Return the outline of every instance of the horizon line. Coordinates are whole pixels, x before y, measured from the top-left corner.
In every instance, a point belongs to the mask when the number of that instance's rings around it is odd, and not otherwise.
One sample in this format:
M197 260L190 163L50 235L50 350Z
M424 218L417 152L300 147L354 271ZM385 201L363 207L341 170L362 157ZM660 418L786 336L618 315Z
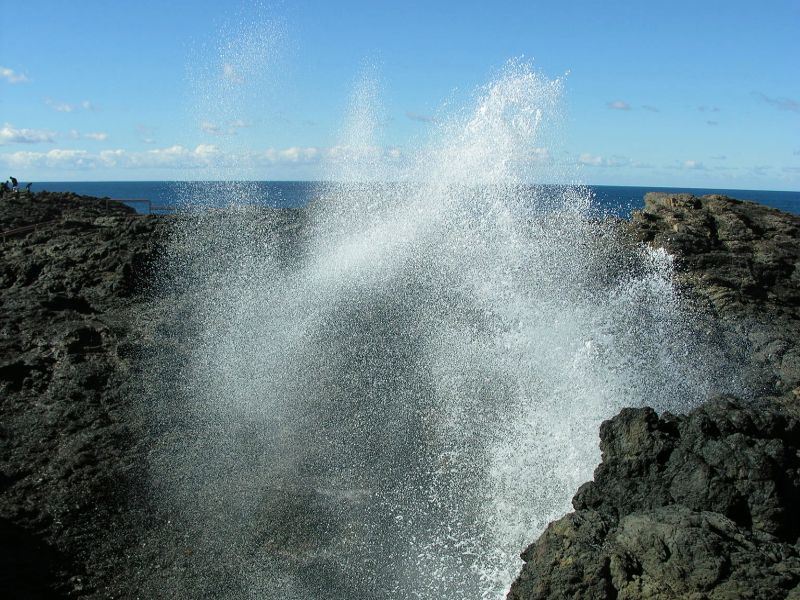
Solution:
M330 180L304 179L223 179L214 180L194 179L133 180L123 179L110 179L108 180L45 180L30 182L35 186L51 184L134 183L173 183L177 184L196 183L208 184L213 183L300 183L319 184L342 183ZM676 190L711 190L768 192L800 193L800 189L737 188L733 187L700 187L650 184L644 185L627 184L623 185L585 183L586 182L558 183L535 183L520 183L520 185L530 185L555 186L566 187L571 186L631 188L652 188ZM404 182L387 180L373 183L410 183Z

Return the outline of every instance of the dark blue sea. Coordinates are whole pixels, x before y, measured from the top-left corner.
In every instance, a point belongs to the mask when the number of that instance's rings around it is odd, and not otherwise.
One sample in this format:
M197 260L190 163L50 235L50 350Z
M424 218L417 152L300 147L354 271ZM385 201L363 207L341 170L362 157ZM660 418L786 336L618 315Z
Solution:
M209 198L243 197L264 205L286 208L297 208L305 206L319 193L319 185L315 182L297 181L224 182L116 181L112 182L50 182L33 184L32 191L70 191L79 194L125 200L140 212L160 212L160 206L173 207ZM738 199L754 201L795 214L800 214L800 191L787 191L687 188L616 186L588 186L594 194L594 208L599 212L625 217L629 216L631 211L642 207L645 193L650 191L685 192L697 195L714 194L724 194Z

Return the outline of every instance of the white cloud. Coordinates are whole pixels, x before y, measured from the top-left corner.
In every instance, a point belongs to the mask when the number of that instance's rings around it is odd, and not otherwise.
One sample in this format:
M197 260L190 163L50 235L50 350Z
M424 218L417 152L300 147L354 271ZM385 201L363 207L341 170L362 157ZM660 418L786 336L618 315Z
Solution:
M531 158L533 162L546 162L550 161L552 157L550 152L548 148L542 147L533 148Z
M137 153L128 153L120 157L121 161L119 166L134 168L166 168L191 169L211 166L220 153L214 145L206 144L201 144L192 149L187 148L181 145L174 145L167 148L155 149Z
M9 68L0 66L0 76L4 79L9 83L13 84L22 83L26 83L31 80L24 74L15 72L15 71Z
M288 163L299 164L297 163L309 164L319 162L322 156L321 150L316 147L292 147L281 150L271 148L264 152L263 157L271 164Z
M104 132L96 132L82 133L75 129L73 129L68 132L67 137L74 140L83 139L88 139L96 141L104 141L108 139L108 134Z
M104 164L115 165L120 161L126 160L127 156L127 152L122 149L114 149L110 150L105 150L101 151L98 155L100 159Z
M607 103L607 107L611 109L618 110L627 111L631 110L631 106L627 102L620 100L615 100Z
M179 145L141 152L130 152L123 149L103 150L96 154L84 150L64 149L54 149L47 152L19 152L0 154L0 162L17 169L49 168L68 169L91 169L117 167L122 168L195 168L209 166L218 153L214 145L200 145L192 150Z
M216 146L208 144L200 144L195 148L194 152L199 156L207 156L214 155L218 153Z
M681 168L689 170L707 170L705 166L702 162L694 160L684 160L681 164Z
M75 110L76 106L73 104L68 104L64 102L47 102L53 110L60 112L71 112Z
M596 167L612 167L635 166L643 166L638 163L633 164L631 160L625 157L615 156L608 158L587 153L583 153L578 157L578 162L584 165Z
M89 100L83 100L82 102L75 104L65 102L57 101L51 98L46 98L45 103L54 110L58 112L70 113L82 110L95 112L100 109Z
M83 135L84 138L89 139L96 141L104 141L108 139L108 134L104 132L90 132Z
M367 160L378 160L382 154L382 149L378 146L363 146L337 145L327 149L325 153L328 160L332 162L345 163L352 161Z
M77 158L79 162L90 156L88 152L83 150L59 149L54 149L47 152L46 156L56 161L69 161Z
M54 133L49 131L25 128L19 129L8 123L6 123L0 130L0 145L8 144L21 143L33 144L34 143L50 143L54 141Z
M401 149L394 147L384 148L375 146L364 149L356 149L346 146L336 146L329 148L295 146L286 148L269 148L265 150L228 153L211 144L201 144L193 148L177 145L143 151L133 152L123 149L113 149L96 152L68 149L54 149L47 152L28 152L0 153L0 164L5 164L19 170L30 169L97 169L108 168L131 169L174 169L178 170L208 168L233 167L242 169L275 166L294 166L318 164L323 161L337 162L351 160L356 156L364 158L366 152L370 157L394 160L402 156Z
M22 151L0 155L0 161L13 168L21 170L33 168L53 168L84 169L95 166L99 157L90 155L87 151L77 150L54 149L47 152L36 152Z
M586 165L595 166L601 166L603 161L603 157L599 156L592 155L588 153L582 153L578 159L579 163Z

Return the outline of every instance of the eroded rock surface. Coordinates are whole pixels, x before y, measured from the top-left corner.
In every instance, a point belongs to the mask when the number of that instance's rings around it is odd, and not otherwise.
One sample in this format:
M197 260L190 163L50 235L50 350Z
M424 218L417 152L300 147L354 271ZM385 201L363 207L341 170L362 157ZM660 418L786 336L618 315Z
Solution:
M672 598L700 594L694 597L730 598L735 597L782 598L800 584L800 520L795 508L800 504L800 422L767 404L748 405L732 398L718 398L685 416L657 415L650 409L626 409L601 427L602 462L593 481L582 486L572 501L576 512L550 525L541 538L523 554L527 563L509 598Z
M633 213L630 229L639 240L667 250L676 257L679 281L694 294L708 302L720 320L743 334L751 342L751 359L768 377L760 394L779 396L789 393L797 397L800 392L800 346L796 343L800 336L800 217L758 204L715 195L699 197L683 194L648 193L644 210Z
M685 416L657 415L652 409L626 409L603 425L600 432L602 457L593 481L582 486L573 499L574 512L555 522L522 555L526 562L508 597L513 600L553 598L612 599L727 598L800 598L800 423L797 416L800 344L800 218L763 206L719 196L648 194L644 210L634 214L630 229L638 240L666 249L676 257L679 281L687 293L704 302L717 318L749 342L749 360L764 374L762 388L753 391L758 399L715 398Z
M123 204L65 194L45 193L15 197L10 194L0 200L0 232L35 223L45 223L36 230L0 240L0 517L0 589L28 598L89 593L93 586L107 578L99 548L114 528L121 538L131 533L120 526L128 499L126 483L138 466L129 453L130 425L126 418L130 362L125 350L131 322L130 316L143 289L150 261L164 232L164 219L138 215Z

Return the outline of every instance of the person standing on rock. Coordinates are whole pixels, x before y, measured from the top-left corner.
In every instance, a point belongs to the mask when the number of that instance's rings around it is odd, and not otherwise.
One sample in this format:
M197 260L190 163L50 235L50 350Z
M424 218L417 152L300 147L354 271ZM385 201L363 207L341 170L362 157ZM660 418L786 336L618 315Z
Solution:
M17 192L18 192L18 181L15 177L11 176L10 175L11 187L12 191Z

